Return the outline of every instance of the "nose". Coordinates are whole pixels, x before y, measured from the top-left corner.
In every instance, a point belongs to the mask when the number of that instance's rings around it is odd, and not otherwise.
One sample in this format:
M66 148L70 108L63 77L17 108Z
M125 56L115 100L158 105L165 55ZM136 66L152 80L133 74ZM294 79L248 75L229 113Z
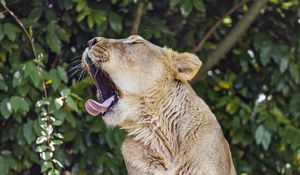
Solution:
M90 48L97 43L97 38L94 38L90 40L87 42L88 47Z

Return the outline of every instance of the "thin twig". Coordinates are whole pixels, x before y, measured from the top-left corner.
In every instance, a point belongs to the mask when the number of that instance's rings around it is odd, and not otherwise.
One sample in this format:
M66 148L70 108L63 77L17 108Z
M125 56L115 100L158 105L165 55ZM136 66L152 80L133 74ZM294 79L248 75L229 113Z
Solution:
M204 36L200 41L196 47L191 51L194 53L199 52L201 50L205 43L208 39L222 23L222 21L223 21L225 17L229 16L241 7L241 6L250 1L251 0L242 0L242 1L234 6L228 11L226 12L224 16L223 16L218 20L214 23L214 24Z
M2 10L4 11L0 11L0 13L5 13L9 11L6 10Z
M34 44L34 38L30 36L27 30L24 25L16 15L6 6L2 4L2 5L7 12L13 17L22 29L30 42L31 46L35 59L38 59L37 67L41 70L39 70L39 75L42 80L42 83L44 94L45 99L47 100L48 98L46 86L44 79L43 75L42 77L40 62L41 61L37 55L37 54Z
M207 60L200 70L197 74L192 81L193 84L204 79L207 75L207 71L211 69L214 66L219 63L232 48L237 41L246 31L254 21L260 13L261 9L262 9L267 5L268 1L269 0L256 0L258 1L254 1L252 5L244 16L231 30L226 36L218 45L214 51L208 55Z
M137 5L136 14L135 12L135 17L132 30L131 34L138 34L139 27L141 22L141 20L143 13L143 4L140 0Z
M9 14L15 19L22 29L28 38L30 42L35 59L36 58L37 58L36 50L34 46L34 38L31 37L23 24L13 12L6 6L2 5Z

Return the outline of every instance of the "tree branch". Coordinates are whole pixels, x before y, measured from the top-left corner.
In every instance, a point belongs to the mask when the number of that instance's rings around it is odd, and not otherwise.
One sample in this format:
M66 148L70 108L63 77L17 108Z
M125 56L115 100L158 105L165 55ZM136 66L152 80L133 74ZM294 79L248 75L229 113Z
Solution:
M205 43L208 39L222 23L222 21L223 21L225 17L229 16L241 7L241 6L250 1L251 0L242 0L242 1L234 6L228 11L226 12L224 16L223 16L217 21L215 23L204 36L200 41L196 47L192 50L192 53L195 53L200 51Z
M36 57L37 59L37 55L36 50L34 46L34 38L30 36L28 32L23 24L19 19L7 6L3 5L2 5L6 12L8 12L16 21L22 29L26 35L30 42L35 59Z
M136 14L135 12L135 17L132 30L131 34L138 34L139 27L141 22L141 20L143 13L143 4L140 0L137 5Z
M206 77L207 73L207 71L217 64L220 60L224 58L224 57L228 52L234 45L241 35L243 35L245 32L256 18L259 14L261 9L265 7L268 1L269 0L256 0L249 10L245 15L244 18L239 21L233 28L229 33L211 54L208 55L207 61L195 77L192 82L192 84L196 83L201 80L202 80Z
M2 10L4 11L0 11L0 13L5 13L9 11L6 10Z
M22 29L30 42L31 46L35 59L39 60L38 64L37 62L37 67L39 68L39 72L38 73L41 79L42 79L42 83L44 94L45 99L47 100L48 98L46 86L43 75L42 75L41 71L41 67L40 63L41 61L39 57L38 58L37 54L34 44L34 38L30 36L27 30L23 24L15 14L4 4L2 4L3 8L13 17Z

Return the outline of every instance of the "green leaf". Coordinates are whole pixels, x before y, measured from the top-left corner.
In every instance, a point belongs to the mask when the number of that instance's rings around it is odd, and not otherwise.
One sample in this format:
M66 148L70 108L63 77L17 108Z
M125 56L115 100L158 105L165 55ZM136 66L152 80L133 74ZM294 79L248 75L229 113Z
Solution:
M54 133L54 136L59 139L64 139L64 136L60 133Z
M271 133L267 131L266 133L265 131L263 142L262 140L262 145L265 150L268 150L269 146L271 142Z
M5 35L3 30L3 26L4 25L0 24L0 42L4 37Z
M46 172L48 170L53 168L53 164L54 163L50 162L45 161L45 163L44 161L41 169L41 172Z
M33 37L33 33L32 26L29 26L28 32L30 37Z
M13 87L19 86L22 82L23 78L23 77L20 71L16 71L13 76Z
M290 125L288 126L283 130L283 134L282 138L285 140L286 140L287 143L291 144L292 147L297 148L300 146L300 139L299 141L300 132L299 128L297 128L293 126Z
M261 61L263 66L266 66L269 62L271 59L272 53L273 55L272 43L266 42L265 43L261 49L260 54L260 61Z
M181 2L180 11L183 17L187 17L192 11L192 0L184 0Z
M240 102L239 98L236 97L234 98L231 100L230 99L226 106L226 110L229 114L233 114L237 112Z
M181 0L171 0L169 1L170 3L170 8L174 8Z
M281 59L280 66L280 72L283 73L284 73L288 66L288 60L289 62L288 58L284 57Z
M106 31L108 26L108 23L105 19L105 23L104 21L101 25L97 25L95 28L95 33L98 35L104 35L102 34Z
M74 129L76 126L76 121L74 117L72 116L74 115L72 115L68 113L68 114L65 115L66 120L70 123L70 124Z
M39 107L46 106L50 105L50 102L47 100L40 100L36 102L36 106Z
M83 101L83 99L76 94L74 93L69 94L76 99L80 101Z
M66 32L66 30L65 29L58 26L56 26L56 30L55 31L58 36L62 41L69 42L70 34Z
M6 6L6 1L4 0L0 0L0 3L4 6ZM0 170L0 172L1 172L1 171Z
M69 89L63 89L61 92L61 96L68 96L71 92L71 90Z
M34 71L36 71L36 66L32 61L28 61L24 66L24 69L25 77L31 76L33 72L34 73L38 73Z
M295 83L299 84L299 74L300 74L299 70L299 66L295 63L291 63L289 66L289 71L291 75L291 76L295 82Z
M39 120L37 119L35 120L34 121L33 128L35 132L36 135L40 135L42 130L41 125L40 127Z
M60 175L59 171L54 169L50 171L49 171L47 175Z
M53 12L55 11L49 8L44 8L44 12L45 14L46 20L50 22L50 21L53 22L57 20L57 16L55 12Z
M1 154L7 156L11 155L12 152L9 150L3 150L2 149Z
M86 11L81 13L77 16L76 20L78 23L82 21L86 16L90 15L90 11Z
M61 82L59 78L58 77L57 71L55 69L51 69L48 75L49 75L49 79L53 82L51 83L54 90L57 90L61 84Z
M6 159L4 157L0 156L0 171L2 175L7 175L9 172L9 164L8 164Z
M87 23L89 28L93 28L94 24L94 21L91 15L89 15L87 19Z
M256 128L255 137L256 142L259 146L261 144L265 150L267 150L271 141L271 133L267 130L265 129L263 125L259 125L257 129Z
M0 76L0 90L7 91L8 89L8 87L5 81L3 76L2 75L1 73Z
M67 83L68 82L68 78L66 72L63 68L59 66L57 69L57 72L61 80L63 80L63 82Z
M94 10L92 14L91 14L93 18L93 21L98 25L96 26L104 25L104 24L107 20L106 14L107 15L106 11L98 10Z
M77 133L73 130L69 130L65 132L64 135L64 141L68 142L73 140L76 136Z
M122 31L122 22L121 17L116 14L117 13L111 12L109 14L109 24L113 31L114 31L118 34L120 34Z
M230 97L228 96L223 96L223 97L219 99L216 105L216 108L220 108L226 105L230 99Z
M205 6L202 0L193 0L193 5L197 10L201 12L205 12Z
M62 98L56 98L54 102L55 102L55 106L57 110L58 109L62 107L64 103Z
M0 13L0 19L3 19L5 17L3 13L1 11Z
M276 118L278 124L282 124L281 123L285 124L289 124L290 122L289 120L280 109L275 106L274 106L271 112Z
M81 11L86 7L87 7L87 5L86 0L79 0L77 1L76 12L80 12Z
M90 127L90 131L96 133L98 133L104 130L102 129L104 128L102 123L98 120L95 120Z
M41 145L37 147L35 151L41 153L39 152L43 152L47 150L49 148L45 145Z
M114 148L115 144L114 140L111 134L107 132L105 134L105 138L107 143L110 148Z
M44 152L40 153L40 157L44 160L49 160L53 157L53 153L51 152L45 151L47 152Z
M296 119L300 117L300 112L299 108L300 104L300 95L299 93L294 95L293 95L290 101L289 108L290 109L288 109L292 116L292 118Z
M31 61L30 61L26 63L24 67L25 78L26 77L30 77L31 80L35 87L39 87L40 81L41 83L41 78L40 78L38 69L36 65Z
M28 144L31 144L36 138L36 136L33 130L33 121L28 121L25 125L24 123L23 129L23 133L24 137Z
M53 141L54 146L55 145L59 145L63 144L63 141L56 139L54 140Z
M35 22L37 22L40 18L43 12L43 9L39 7L37 7L33 9L30 13L28 18L34 21Z
M77 105L73 99L69 96L66 98L66 104L72 109L78 112L78 108Z
M53 159L52 162L56 164L61 168L63 168L63 166L61 162L55 159Z
M17 26L11 23L4 23L4 32L8 38L9 39L12 41L15 41L17 33L19 29Z
M46 142L47 140L48 139L44 136L41 136L36 139L36 144L40 144Z
M52 51L56 53L60 53L62 45L61 41L60 40L57 35L53 32L47 32L46 37L46 41Z
M29 85L25 83L25 84L20 85L17 87L18 91L19 92L21 96L25 97L29 91L30 90L30 86Z
M29 110L29 106L26 100L22 97L17 96L13 96L10 101L12 106L12 108L15 112L19 111L24 112L28 112Z
M52 123L54 126L59 126L63 123L61 122L63 121L57 120Z
M255 135L256 143L259 144L262 142L263 138L264 131L264 127L261 125L256 129Z

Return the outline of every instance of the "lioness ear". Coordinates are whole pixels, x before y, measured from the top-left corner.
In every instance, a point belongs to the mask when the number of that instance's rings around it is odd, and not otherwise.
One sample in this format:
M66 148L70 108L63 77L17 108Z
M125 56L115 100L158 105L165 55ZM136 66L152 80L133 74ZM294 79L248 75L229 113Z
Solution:
M179 78L190 81L196 74L200 68L202 64L201 60L194 54L188 53L178 53L173 51L172 58L175 63L175 65Z

